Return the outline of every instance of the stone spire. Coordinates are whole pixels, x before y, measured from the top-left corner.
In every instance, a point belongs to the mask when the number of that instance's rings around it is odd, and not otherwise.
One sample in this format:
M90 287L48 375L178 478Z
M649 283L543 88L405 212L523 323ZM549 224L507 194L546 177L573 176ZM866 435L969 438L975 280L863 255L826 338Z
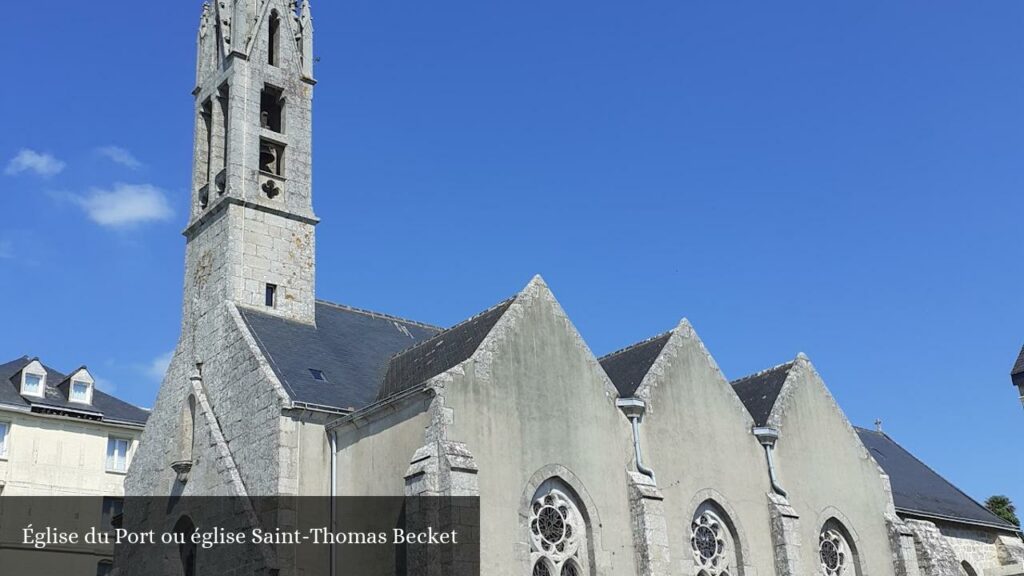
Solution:
M212 0L203 3L197 44L198 49L197 68L197 86L201 83L204 76L214 70L222 70L231 56L250 59L257 47L260 28L268 24L271 14L288 23L284 25L285 30L294 41L299 55L295 62L306 79L313 79L313 28L310 2L305 0L300 4L295 0Z

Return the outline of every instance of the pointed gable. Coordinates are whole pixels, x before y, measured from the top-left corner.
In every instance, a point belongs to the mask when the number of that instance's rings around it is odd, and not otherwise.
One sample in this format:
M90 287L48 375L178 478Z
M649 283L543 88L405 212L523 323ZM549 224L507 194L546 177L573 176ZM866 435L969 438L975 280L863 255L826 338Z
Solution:
M772 410L793 365L793 362L788 362L736 380L731 383L733 388L753 418L757 426L766 426Z
M396 355L391 359L377 398L382 399L415 387L469 359L478 348L487 335L515 300L514 296L460 323L415 346Z
M1011 371L1011 378L1013 385L1020 387L1024 387L1024 347L1022 347L1014 366Z
M600 363L618 391L620 397L626 398L634 396L637 389L672 335L670 331L640 342L600 358Z

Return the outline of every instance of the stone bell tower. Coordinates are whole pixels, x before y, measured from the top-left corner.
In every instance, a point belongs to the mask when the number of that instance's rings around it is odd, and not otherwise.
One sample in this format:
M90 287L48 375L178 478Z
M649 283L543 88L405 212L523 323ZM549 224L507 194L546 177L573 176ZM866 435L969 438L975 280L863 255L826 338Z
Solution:
M194 328L206 314L227 301L306 323L314 323L315 244L314 228L318 221L313 212L311 194L311 105L314 82L312 75L312 20L308 0L300 8L295 0L217 0L204 3L198 35L195 98L195 132L190 221L184 233L187 239L183 334Z

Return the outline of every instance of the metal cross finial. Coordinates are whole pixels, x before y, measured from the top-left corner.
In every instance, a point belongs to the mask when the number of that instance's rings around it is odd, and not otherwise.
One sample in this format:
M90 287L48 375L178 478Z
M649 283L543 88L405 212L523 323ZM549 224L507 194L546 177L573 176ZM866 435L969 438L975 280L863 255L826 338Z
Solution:
M883 431L882 427L883 421L880 419L876 419L874 423L876 428L876 431L881 432Z

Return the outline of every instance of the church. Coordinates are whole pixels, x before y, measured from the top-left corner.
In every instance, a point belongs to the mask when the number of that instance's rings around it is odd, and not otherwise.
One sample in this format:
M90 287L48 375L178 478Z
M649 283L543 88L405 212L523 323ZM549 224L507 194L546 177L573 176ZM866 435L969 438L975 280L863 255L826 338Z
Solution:
M759 373L729 381L688 320L665 319L670 330L603 357L595 357L540 275L486 310L448 328L317 299L312 170L313 22L309 0L217 0L203 6L197 41L194 157L180 338L125 481L127 496L230 496L242 499L280 495L353 496L451 495L480 497L480 571L505 576L1007 576L1024 575L1024 546L1018 528L993 515L880 431L852 427L808 357L801 354ZM229 573L203 564L203 557L150 558L143 549L118 551L117 564L128 575L150 562L170 562L160 573ZM231 574L333 574L340 566L300 567L283 558L252 557Z

